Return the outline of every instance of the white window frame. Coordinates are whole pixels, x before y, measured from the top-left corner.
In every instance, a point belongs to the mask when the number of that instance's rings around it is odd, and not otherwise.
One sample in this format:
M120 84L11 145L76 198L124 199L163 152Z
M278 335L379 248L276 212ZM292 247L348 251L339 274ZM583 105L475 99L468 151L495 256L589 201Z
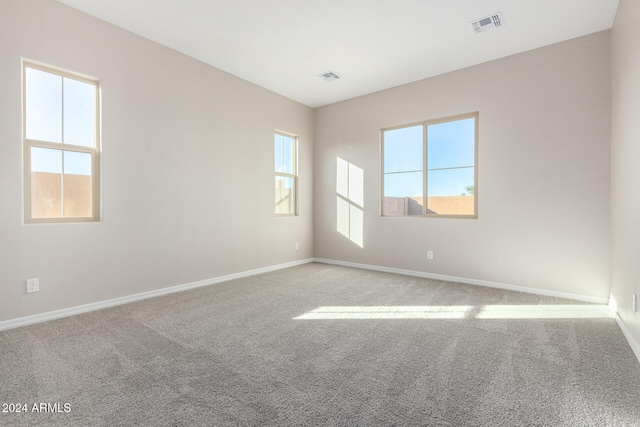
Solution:
M430 217L443 218L465 218L478 219L478 162L479 118L479 112L473 112L464 114L456 115L404 125L387 128L381 130L381 156L380 207L380 215L384 217L403 218L413 217L422 218ZM474 140L474 182L473 193L474 201L473 214L440 214L428 213L428 157L428 145L427 130L428 126L433 125L463 120L471 118L475 119ZM423 126L423 165L422 169L423 177L423 198L422 215L385 215L384 208L385 198L384 181L385 175L384 138L385 132L393 130L411 127Z
M298 136L294 134L275 129L274 132L274 136L279 135L293 140L292 155L292 173L287 173L275 171L275 178L279 177L292 179L293 183L292 195L293 199L292 204L293 212L279 213L274 205L275 215L278 217L287 217L298 216ZM274 159L275 157L275 151L274 153Z
M100 138L100 103L100 85L98 80L33 61L23 60L22 62L23 138L24 204L24 223L61 223L94 222L100 221L101 203L100 186L100 149L101 145ZM70 144L66 144L63 137L62 142L54 142L42 140L27 139L27 85L26 70L29 68L89 84L95 87L94 147L89 147ZM34 218L32 214L31 148L42 148L60 151L63 155L64 151L89 154L91 158L92 204L92 216L82 217ZM62 202L61 211L64 215L64 180L61 189ZM64 178L64 172L62 172L62 181Z

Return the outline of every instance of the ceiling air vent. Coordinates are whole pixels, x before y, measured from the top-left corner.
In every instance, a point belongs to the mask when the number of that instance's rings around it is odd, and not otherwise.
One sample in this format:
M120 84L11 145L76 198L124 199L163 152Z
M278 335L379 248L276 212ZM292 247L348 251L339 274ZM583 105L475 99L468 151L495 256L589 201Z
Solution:
M474 31L478 34L504 25L504 21L501 12L496 13L488 16L477 20L472 22L471 25Z
M341 77L334 72L332 71L328 71L317 75L319 77L328 82L336 80L340 78Z

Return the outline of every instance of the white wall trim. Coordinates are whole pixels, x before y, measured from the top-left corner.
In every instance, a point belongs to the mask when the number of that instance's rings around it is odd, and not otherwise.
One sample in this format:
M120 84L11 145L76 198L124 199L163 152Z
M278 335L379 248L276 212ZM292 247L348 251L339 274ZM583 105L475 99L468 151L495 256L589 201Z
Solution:
M34 324L133 302L233 280L314 262L322 263L411 276L456 282L514 291L570 299L585 302L601 304L608 304L609 300L607 298L582 295L541 289L517 286L495 282L409 270L319 258L309 258L301 260L246 271L204 280L160 289L132 295L68 308L9 320L0 322L0 331ZM634 339L618 315L616 313L615 318L640 362L640 346Z
M313 258L305 259L246 271L184 284L117 298L68 308L9 320L0 322L0 331L48 321L124 304L179 292L220 283L232 280L269 272L309 263L314 262Z
M410 276L469 284L512 291L523 292L531 294L563 298L584 302L600 304L609 304L609 299L605 297L599 297L576 294L537 288L533 288L482 280L443 275L418 271L401 269L349 262L320 258L315 258L316 262L357 268Z
M633 335L619 315L618 313L614 311L614 317L619 327L627 340L639 363L640 363L640 344L635 339Z

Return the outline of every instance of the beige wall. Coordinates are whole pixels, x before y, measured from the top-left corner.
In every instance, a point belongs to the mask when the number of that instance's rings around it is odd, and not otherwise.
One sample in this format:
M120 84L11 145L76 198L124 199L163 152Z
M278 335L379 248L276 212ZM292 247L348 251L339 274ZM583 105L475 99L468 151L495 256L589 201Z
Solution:
M321 108L316 111L315 166L315 257L453 276L604 298L609 297L610 85L609 31L587 36ZM479 110L478 219L414 218L380 217L380 129ZM364 170L364 235L362 248L343 238L336 230L336 161L338 157ZM427 260L428 250L434 251L434 261Z
M612 190L611 199L612 211L612 274L611 278L612 294L617 303L619 315L634 337L638 348L640 348L640 314L632 311L632 296L634 292L640 297L640 198L639 194L640 172L638 165L640 158L640 3L636 0L621 0L612 31Z
M171 50L50 0L1 0L0 5L0 231L0 321L100 301L313 257L313 110ZM102 90L102 219L101 223L23 225L21 57L99 78ZM299 217L276 218L274 214L273 129L285 130L299 136ZM40 277L40 293L25 295L25 279Z

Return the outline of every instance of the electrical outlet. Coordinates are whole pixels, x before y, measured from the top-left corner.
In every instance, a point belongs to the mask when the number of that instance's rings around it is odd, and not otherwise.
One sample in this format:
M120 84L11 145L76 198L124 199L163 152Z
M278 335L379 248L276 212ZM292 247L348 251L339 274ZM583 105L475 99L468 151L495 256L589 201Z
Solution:
M427 251L427 259L429 260L433 260L434 258L434 256L433 251Z
M638 307L637 294L634 293L633 296L632 304L633 310L634 312L638 312Z
M28 279L26 282L26 292L29 293L39 292L39 281L38 277L33 279Z
M299 245L296 241L295 246L295 250L299 250Z

